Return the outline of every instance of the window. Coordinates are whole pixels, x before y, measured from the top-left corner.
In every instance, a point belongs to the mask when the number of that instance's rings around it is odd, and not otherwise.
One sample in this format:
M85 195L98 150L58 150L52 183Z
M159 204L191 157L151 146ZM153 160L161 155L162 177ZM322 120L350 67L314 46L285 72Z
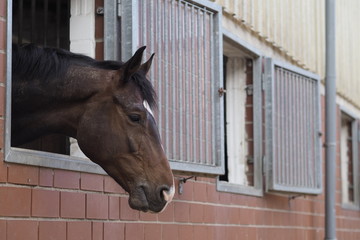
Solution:
M12 42L18 44L29 43L33 43L40 46L59 47L65 49L69 49L70 45L69 36L69 25L70 1L43 1L39 2L31 1L21 1L17 0L13 2L13 17ZM63 154L69 154L69 144L67 136L53 134L49 136L44 136L38 139L20 146L22 148L30 149Z
M266 83L265 100L266 151L265 153L267 188L268 191L272 191L309 194L319 194L322 190L321 181L322 177L321 162L321 146L320 139L321 135L320 116L321 113L320 108L319 77L316 75L299 68L267 58L265 64L265 79Z
M225 143L225 175L219 177L217 186L218 190L239 193L254 195L262 195L262 156L261 152L262 148L261 135L262 124L261 101L261 60L260 53L248 44L229 32L224 30L223 50L224 56L224 95L223 93L225 114L224 113Z
M138 47L146 45L147 59L152 53L156 53L150 73L150 77L157 92L159 102L156 117L165 151L171 163L171 169L195 173L218 174L223 173L223 136L222 99L218 94L218 89L222 87L222 61L221 6L208 1L199 0L191 1L178 0L176 1L158 0L156 1L122 1L121 11L122 39L121 55L123 60L127 59Z
M341 173L341 187L342 203L344 207L359 208L359 193L358 170L358 133L357 135L358 129L356 120L348 114L343 111L341 113L340 143Z
M11 79L11 54L12 50L11 45L12 42L25 43L32 42L41 45L59 47L67 49L73 44L69 45L69 39L75 40L74 43L76 46L76 37L72 36L70 29L74 26L74 20L69 19L70 13L70 1L34 1L8 1L7 11L8 15L7 28L7 72L6 113L5 161L10 162L40 166L65 169L105 174L105 172L97 165L83 158L72 157L64 154L69 154L69 145L68 138L63 136L51 137L51 145L48 138L43 139L35 143L18 148L10 146L11 110ZM88 12L94 13L94 9L87 8L94 5L81 5L79 0L71 1L72 18L77 18L77 24L83 24L81 17L92 15ZM84 46L83 43L78 45ZM80 37L84 38L84 34Z

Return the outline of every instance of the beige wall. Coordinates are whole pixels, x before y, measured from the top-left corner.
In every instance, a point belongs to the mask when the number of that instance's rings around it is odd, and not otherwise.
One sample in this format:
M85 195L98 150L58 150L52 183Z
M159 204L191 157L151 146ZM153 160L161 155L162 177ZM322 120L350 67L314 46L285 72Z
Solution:
M231 22L234 23L246 33L252 35L256 42L260 41L264 45L271 48L273 52L272 57L284 58L296 65L316 73L323 79L325 74L325 1L321 0L220 0L212 0L224 7L225 27ZM356 0L337 0L337 41L337 82L338 94L360 109L360 81L357 79L360 74L360 30L358 26L360 19L358 12L360 8L360 1Z

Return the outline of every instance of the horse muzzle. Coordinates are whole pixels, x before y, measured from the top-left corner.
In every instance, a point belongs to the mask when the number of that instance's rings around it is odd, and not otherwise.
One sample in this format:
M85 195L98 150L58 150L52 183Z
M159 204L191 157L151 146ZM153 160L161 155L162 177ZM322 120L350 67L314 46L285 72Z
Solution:
M175 193L175 188L174 184L169 187L165 185L159 186L155 188L151 188L148 186L143 184L139 186L134 190L130 193L129 204L131 208L145 212L159 213L165 209L168 203L170 203Z

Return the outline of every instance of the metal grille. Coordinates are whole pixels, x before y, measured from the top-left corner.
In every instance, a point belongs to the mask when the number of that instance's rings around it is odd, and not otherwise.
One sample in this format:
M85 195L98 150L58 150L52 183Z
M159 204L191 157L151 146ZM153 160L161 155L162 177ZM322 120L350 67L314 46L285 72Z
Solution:
M200 168L179 166L179 170L187 170L211 173L219 173L222 155L222 140L217 136L222 136L220 124L221 100L216 91L221 85L221 57L219 53L221 48L221 40L219 18L221 7L216 10L182 0L163 0L149 1L141 0L132 6L136 13L133 23L138 35L133 37L132 41L135 48L146 45L147 59L154 51L156 55L150 72L150 76L158 95L159 104L156 116L165 150L169 159L175 163L197 164ZM215 168L215 170L200 169L204 166ZM210 2L203 1L204 3L216 6Z
M25 43L36 43L37 45L57 47L69 49L69 29L70 7L70 0L15 0L13 3L13 42L20 44Z
M70 13L70 0L13 0L13 18L12 39L13 43L21 44L26 43L33 43L42 46L60 47L65 49L69 49L69 29L70 25L69 21ZM23 148L63 154L69 154L68 137L61 135L53 134L48 136L44 136L34 141L25 144L20 147Z
M320 138L320 105L319 82L318 76L292 66L284 65L267 58L266 67L267 84L266 95L266 135L267 144L266 151L268 171L268 189L273 190L290 192L311 193L320 193L321 189L321 171Z

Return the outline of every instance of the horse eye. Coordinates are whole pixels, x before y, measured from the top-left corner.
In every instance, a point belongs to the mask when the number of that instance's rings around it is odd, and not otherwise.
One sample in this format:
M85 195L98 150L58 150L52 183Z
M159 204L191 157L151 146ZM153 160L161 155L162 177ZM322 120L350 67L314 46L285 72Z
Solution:
M129 115L130 120L133 122L139 123L141 119L140 115L136 114L133 114Z

